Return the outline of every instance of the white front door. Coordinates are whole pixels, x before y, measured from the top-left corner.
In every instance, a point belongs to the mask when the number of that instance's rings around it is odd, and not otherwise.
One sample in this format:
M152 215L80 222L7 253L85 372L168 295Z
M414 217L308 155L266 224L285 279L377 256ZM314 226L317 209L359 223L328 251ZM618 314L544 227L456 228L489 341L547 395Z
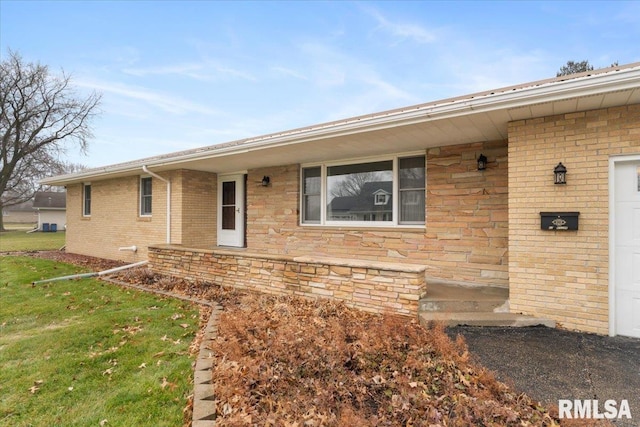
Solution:
M615 330L616 334L636 337L640 337L640 162L620 162L615 165L614 189L615 247Z
M219 177L218 181L217 240L219 246L244 247L245 241L245 179L244 175L230 175Z

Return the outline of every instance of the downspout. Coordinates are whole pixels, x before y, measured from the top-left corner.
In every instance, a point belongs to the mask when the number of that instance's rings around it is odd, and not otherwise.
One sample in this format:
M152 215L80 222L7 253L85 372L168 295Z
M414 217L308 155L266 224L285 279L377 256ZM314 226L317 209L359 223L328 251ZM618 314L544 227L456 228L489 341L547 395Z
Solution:
M64 276L48 279L36 281L32 282L32 286L39 285L37 284L47 283L55 281L68 280L79 279L106 275L121 271L127 269L138 267L148 264L147 260L136 263L118 267L98 272L83 273L71 275Z
M146 165L142 165L142 169L145 173L166 183L167 185L167 202L166 204L167 208L166 216L167 220L166 229L166 243L171 245L171 184L170 180L164 178L153 172L148 169Z

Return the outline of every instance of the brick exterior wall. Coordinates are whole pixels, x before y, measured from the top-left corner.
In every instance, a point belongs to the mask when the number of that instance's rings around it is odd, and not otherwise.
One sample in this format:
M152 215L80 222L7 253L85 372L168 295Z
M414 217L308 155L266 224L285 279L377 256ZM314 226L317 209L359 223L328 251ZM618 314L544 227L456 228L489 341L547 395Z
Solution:
M640 104L512 122L509 126L509 269L511 310L553 318L563 327L604 334L608 332L609 217L609 156L640 153ZM540 211L580 211L579 231L550 231L540 230ZM553 184L553 168L561 161L568 169L567 184L562 186Z
M67 222L66 249L69 252L131 262L147 259L147 246L166 242L166 183L153 178L152 217L143 217L139 215L139 185L140 176L133 176L92 182L91 217L82 217L83 201L81 184L71 185L67 187ZM171 239L174 244L207 244L214 245L216 240L216 175L202 172L179 170L168 173L164 172L159 175L172 181L172 200L171 210L172 220ZM138 252L118 251L119 247L138 246Z
M417 264L425 266L429 277L456 282L475 283L508 286L508 234L507 141L459 145L427 150L427 183L426 228L363 228L299 226L299 207L300 165L290 165L249 171L247 194L247 247L251 250L269 254L294 255L312 254L374 261ZM478 171L476 159L482 152L489 158L489 167L483 172ZM271 177L271 186L263 187L258 184L264 175Z
M282 295L297 295L310 298L332 298L344 301L347 305L372 312L391 312L404 315L416 315L419 298L424 295L425 289L424 267L400 264L380 263L373 264L360 261L350 261L307 256L303 257L277 256L226 250L209 250L170 246L149 247L150 265L155 272L196 281L200 280L235 288Z

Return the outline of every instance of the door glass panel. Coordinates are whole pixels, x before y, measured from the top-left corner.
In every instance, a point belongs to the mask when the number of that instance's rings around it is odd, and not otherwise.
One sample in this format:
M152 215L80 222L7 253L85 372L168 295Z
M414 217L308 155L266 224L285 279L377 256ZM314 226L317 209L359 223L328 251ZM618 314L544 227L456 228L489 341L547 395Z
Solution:
M235 201L236 197L235 195L236 191L236 185L235 181L230 181L226 182L223 182L223 189L222 201L223 205L235 205Z
M235 230L236 226L235 222L236 220L236 185L235 181L222 182L222 229L227 230Z

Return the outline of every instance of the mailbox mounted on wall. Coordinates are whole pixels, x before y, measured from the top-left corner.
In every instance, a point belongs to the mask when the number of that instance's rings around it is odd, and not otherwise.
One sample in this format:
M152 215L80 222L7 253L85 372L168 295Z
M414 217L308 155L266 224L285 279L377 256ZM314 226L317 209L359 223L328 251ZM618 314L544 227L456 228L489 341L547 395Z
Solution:
M541 220L541 229L546 230L555 230L559 231L578 230L578 222L579 212L540 212Z

